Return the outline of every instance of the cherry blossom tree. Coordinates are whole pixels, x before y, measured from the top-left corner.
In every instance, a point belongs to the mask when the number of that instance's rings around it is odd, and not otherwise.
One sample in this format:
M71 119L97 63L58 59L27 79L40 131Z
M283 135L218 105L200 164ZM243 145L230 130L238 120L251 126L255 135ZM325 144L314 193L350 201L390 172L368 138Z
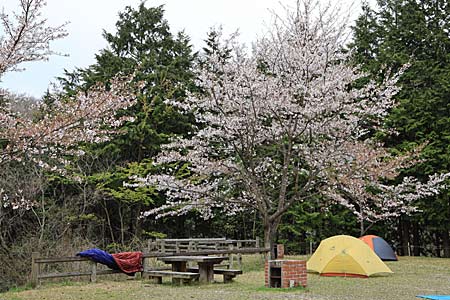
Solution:
M111 135L121 132L115 129L127 121L132 121L132 117L117 117L118 113L134 104L136 99L130 88L129 80L116 80L111 83L110 88L106 90L100 85L93 88L86 93L80 92L72 98L59 97L49 106L44 103L37 104L36 108L42 116L36 120L28 116L24 116L12 110L9 103L0 109L0 145L2 149L0 156L0 167L12 161L28 163L32 162L38 166L48 171L55 171L65 175L65 167L69 162L68 158L84 154L77 145L81 143L97 143L107 141ZM26 199L15 192L9 195L8 202L3 203L4 206L23 207L18 203L30 203L32 199ZM21 197L11 197L14 194Z
M71 148L81 142L94 143L107 141L114 128L119 127L124 121L133 119L128 117L116 118L116 112L127 108L135 103L135 98L129 87L130 83L128 80L114 80L107 90L99 84L87 92L80 92L72 98L59 97L49 105L42 103L36 106L36 110L40 110L42 115L37 121L13 112L7 105L0 110L0 139L7 141L0 156L0 165L4 160L20 159L24 153L38 156L42 155L53 156L57 160L56 153L64 149L64 154L76 154L77 149Z
M4 89L0 90L0 252L5 261L13 261L9 259L16 254L12 250L19 245L23 245L23 240L34 240L38 237L37 244L31 243L35 249L42 250L49 235L53 234L52 220L60 216L54 212L58 202L49 195L49 182L53 177L51 171L66 175L66 165L74 161L74 156L83 155L80 144L105 142L114 134L122 132L119 127L126 121L133 121L122 111L136 103L135 90L143 88L129 77L123 78L117 73L115 79L110 80L107 84L97 84L87 91L70 93L70 96L57 92L53 92L50 101L44 103L31 101L13 95ZM64 25L59 27L48 27L46 20L40 15L45 2L41 0L19 0L19 10L8 15L3 10L0 14L0 78L7 72L21 70L21 63L47 59L53 52L49 47L50 42L65 36ZM30 103L34 102L34 108L24 109L24 102ZM9 268L7 264L0 272L0 277ZM18 266L12 264L9 269L13 269ZM25 251L23 255L30 255Z
M401 73L385 77L385 81L379 85L371 82L359 89L351 89L352 84L364 75L359 69L346 63L349 54L341 51L346 41L348 20L342 16L338 9L330 5L322 7L314 0L300 0L294 10L287 9L285 17L276 17L270 31L254 43L251 53L239 44L235 35L223 40L220 34L214 36L200 66L198 83L204 92L200 95L193 95L183 102L171 101L178 109L194 113L199 124L198 131L185 138L178 138L166 146L155 162L161 167L161 174L140 178L134 178L130 186L155 185L166 192L167 200L166 204L145 213L161 216L181 214L194 209L209 218L218 208L232 214L244 208L259 211L264 228L265 245L269 247L273 242L283 214L296 202L309 200L328 188L335 167L347 159L346 142L359 139L365 132L363 125L368 123L375 124L383 118L394 104L392 97L398 90L395 84ZM172 163L178 161L186 162L190 174L178 172Z
M36 117L29 111L24 112L15 109L15 102L11 100L12 96L5 90L0 90L0 163L0 167L4 167L13 161L25 164L32 163L46 170L63 172L70 156L83 154L77 146L81 143L96 143L108 141L110 135L119 132L117 128L126 121L132 121L132 117L120 117L120 112L134 104L136 98L133 92L133 88L139 88L139 84L131 84L131 78L121 78L119 75L107 85L99 84L94 86L86 92L80 92L70 97L54 93L51 106L41 102L37 103L32 111L39 112ZM0 36L0 78L6 72L19 70L18 65L24 62L44 60L54 53L49 47L49 43L66 35L64 25L57 27L48 27L45 20L41 15L41 10L45 5L45 1L39 0L20 0L19 12L12 12L10 16L3 11L0 14L1 25L0 32L4 34ZM22 193L0 186L1 204L4 208L10 207L14 209L25 207L30 208L34 202L31 194L26 197Z
M449 177L450 173L432 175L427 182L423 183L410 176L403 177L402 181L397 184L388 184L388 181L392 181L401 176L401 171L419 162L418 156L424 146L417 147L413 152L395 156L391 155L381 144L366 140L364 141L353 141L345 143L347 159L335 166L335 176L330 176L330 184L325 194L330 198L350 209L356 216L360 224L360 234L363 235L377 222L405 214L410 214L418 211L415 202L419 199L437 195L445 187L444 180Z
M18 65L24 62L47 60L49 55L56 54L49 48L49 43L55 40L65 37L67 33L65 30L65 24L55 27L47 26L47 20L41 16L41 11L46 4L45 0L19 0L19 7L18 12L12 12L9 14L3 10L0 13L0 33L4 34L0 36L0 79L5 72L19 70Z

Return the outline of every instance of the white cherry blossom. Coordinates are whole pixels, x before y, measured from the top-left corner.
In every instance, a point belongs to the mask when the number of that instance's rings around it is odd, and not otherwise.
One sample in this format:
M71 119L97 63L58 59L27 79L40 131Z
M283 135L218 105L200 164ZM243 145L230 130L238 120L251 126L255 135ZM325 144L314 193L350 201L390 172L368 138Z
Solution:
M209 218L217 209L231 214L243 209L251 209L259 212L263 222L267 247L273 239L282 216L297 201L308 201L332 184L335 169L347 156L345 144L349 141L357 140L366 132L368 123L375 127L394 104L393 97L398 90L395 84L402 72L388 76L380 85L372 81L360 89L350 88L357 79L366 76L359 69L346 63L350 54L342 51L348 31L348 19L341 17L339 10L330 6L322 7L314 0L301 0L293 11L287 10L284 17L277 16L269 31L254 43L250 53L238 42L236 34L225 40L219 35L215 49L202 57L197 82L204 94L195 94L180 102L173 100L168 101L180 110L195 114L199 129L189 137L175 139L165 147L156 160L165 175L151 175L146 178L133 178L131 185L155 185L161 190L166 191L166 204L143 214L161 216L181 214L194 209ZM170 162L187 162L192 176L182 177L164 167Z

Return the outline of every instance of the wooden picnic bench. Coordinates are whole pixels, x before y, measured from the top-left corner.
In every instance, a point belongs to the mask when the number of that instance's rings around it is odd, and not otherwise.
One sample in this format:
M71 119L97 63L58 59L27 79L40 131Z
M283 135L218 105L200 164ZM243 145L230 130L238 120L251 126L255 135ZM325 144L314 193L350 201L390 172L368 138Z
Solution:
M198 273L192 272L178 272L174 271L154 270L147 270L143 273L149 276L149 279L153 279L156 283L162 284L162 277L171 277L173 283L182 285L183 284L189 283L193 280L195 280L199 278L200 274L197 272Z
M242 270L228 269L213 269L214 274L216 274L223 275L224 283L227 283L232 281L237 275L241 275L243 274ZM196 273L200 272L198 268L187 268L187 271Z
M214 278L214 274L213 270L215 264L220 264L223 260L227 260L229 257L221 256L171 256L167 257L158 257L157 259L172 265L172 272L180 272L182 273L187 272L187 262L194 262L198 264L198 268L199 280L200 283L209 283L213 282Z

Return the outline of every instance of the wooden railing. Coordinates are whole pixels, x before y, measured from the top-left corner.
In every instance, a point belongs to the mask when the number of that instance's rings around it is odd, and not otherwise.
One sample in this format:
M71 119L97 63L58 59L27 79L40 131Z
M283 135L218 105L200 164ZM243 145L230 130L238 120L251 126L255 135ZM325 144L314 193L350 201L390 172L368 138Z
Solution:
M191 252L208 251L212 250L217 251L228 251L225 253L230 255L228 260L229 268L233 268L235 260L237 261L239 268L242 268L242 257L240 252L238 251L236 255L232 255L230 251L242 249L260 249L260 242L259 238L252 240L234 240L223 238L188 238L184 239L163 239L149 240L147 250L152 252L163 253L164 255L171 254L187 253Z
M109 274L120 273L119 271L113 270L97 270L97 263L92 261L87 258L79 257L68 257L46 258L41 258L39 252L33 252L32 254L31 285L34 287L39 284L41 279L59 278L70 277L74 277L89 276L91 282L96 282L97 275L105 275ZM90 264L89 271L60 272L46 273L42 271L41 265L46 264L50 264L65 263L68 262L86 262Z
M196 251L211 250L222 250L246 248L260 248L260 242L259 238L252 240L234 240L223 238L189 238L185 239L164 239L148 240L148 251L155 251L165 253L179 253Z
M77 257L68 257L46 258L40 257L39 252L33 252L32 255L31 278L31 285L34 287L40 284L41 279L73 277L89 276L91 282L96 282L98 275L105 275L121 273L119 271L107 269L103 270L99 270L96 263L87 258ZM213 249L197 247L198 250L182 252L165 252L158 251L144 252L143 257L143 271L153 270L149 263L149 259L166 256L176 256L181 253L185 256L206 255L227 255L231 261L237 256L237 261L241 269L242 265L242 254L265 254L269 252L269 249L253 247L246 248L230 247L226 249L223 248ZM90 266L87 270L83 271L61 272L55 272L47 273L43 270L42 265L48 265L62 263L74 263L77 262L87 262ZM232 261L230 266L228 265L229 268L233 268ZM247 241L239 241L243 243Z

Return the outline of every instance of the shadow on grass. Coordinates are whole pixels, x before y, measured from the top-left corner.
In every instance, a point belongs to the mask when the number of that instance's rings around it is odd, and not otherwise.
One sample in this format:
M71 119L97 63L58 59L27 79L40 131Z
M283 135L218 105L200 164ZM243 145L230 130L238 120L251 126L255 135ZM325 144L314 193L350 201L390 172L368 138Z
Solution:
M309 291L307 287L300 286L296 287L288 288L271 288L264 286L260 287L257 287L255 290L259 292L266 292L281 293L300 292L305 292L305 293Z

